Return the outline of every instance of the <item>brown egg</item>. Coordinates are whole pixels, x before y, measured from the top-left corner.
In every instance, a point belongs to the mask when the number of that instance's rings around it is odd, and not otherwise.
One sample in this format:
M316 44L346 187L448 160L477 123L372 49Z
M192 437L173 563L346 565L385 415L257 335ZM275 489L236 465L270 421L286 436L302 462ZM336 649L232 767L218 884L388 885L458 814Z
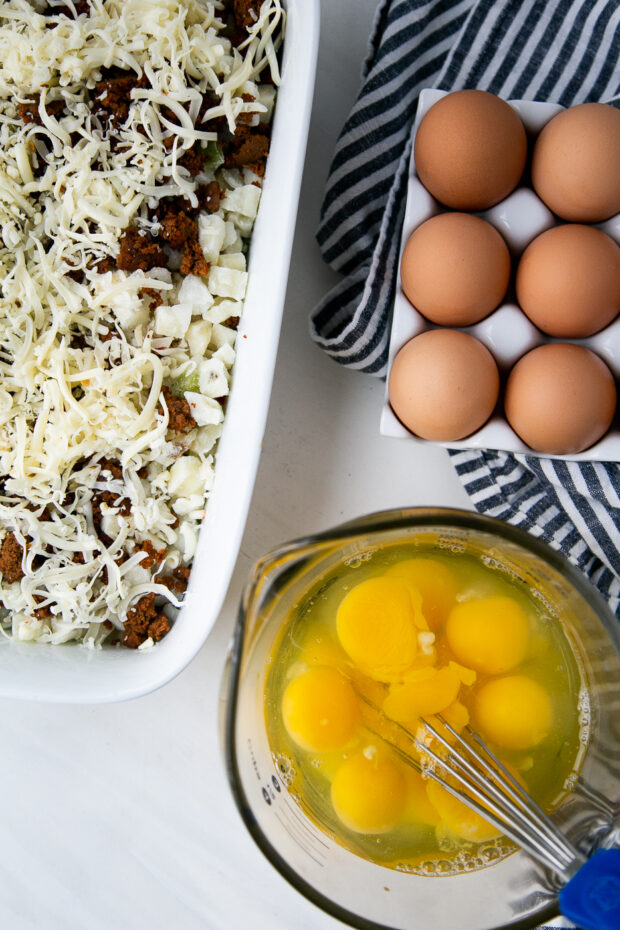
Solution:
M401 349L394 360L389 379L389 395L391 405L396 415L411 432L425 439L440 441L448 441L462 439L479 429L491 415L497 401L499 390L499 376L497 367L492 355L480 342L468 334L454 330L438 329L422 333L411 340Z
M620 110L607 104L589 103L572 107L559 113L543 128L535 144L532 160L532 184L540 198L559 216L572 222L600 222L620 212Z
M401 264L401 276L403 291L409 300L427 319L444 326L465 326L478 322L498 306L507 291L511 267L509 251L500 233L486 221L468 214L451 212L437 215L420 225L411 235L404 249Z
M613 375L605 363L594 353L582 346L565 343L553 343L537 347L519 360L510 373L506 386L504 403L506 417L512 428L526 444L538 452L561 455L575 454L589 448L606 433L613 419L616 405L616 389Z
M519 305L534 324L547 335L564 338L580 338L590 336L607 326L620 311L620 247L608 236L599 229L585 225L567 224L550 229L535 238L525 250L518 265L516 277L516 289Z
M443 204L457 210L481 210L492 206L508 196L517 185L525 167L527 144L525 129L517 113L503 100L487 92L478 90L462 90L445 96L432 106L422 119L415 138L414 155L417 174L428 191Z

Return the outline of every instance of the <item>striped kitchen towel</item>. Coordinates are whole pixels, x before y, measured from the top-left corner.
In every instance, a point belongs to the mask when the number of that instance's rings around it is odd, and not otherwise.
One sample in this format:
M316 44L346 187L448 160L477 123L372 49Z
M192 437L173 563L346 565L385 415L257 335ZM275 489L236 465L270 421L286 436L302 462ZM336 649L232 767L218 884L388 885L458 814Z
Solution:
M382 0L376 13L360 94L340 136L330 170L317 237L325 261L344 277L312 313L310 324L312 338L340 364L383 377L386 373L390 314L394 296L412 129L419 93L424 86L442 89L482 88L505 98L553 101L565 105L594 100L620 103L620 2L614 0ZM452 450L453 463L477 510L521 526L560 549L592 579L609 601L613 611L620 614L620 466L608 463L575 463L500 452Z

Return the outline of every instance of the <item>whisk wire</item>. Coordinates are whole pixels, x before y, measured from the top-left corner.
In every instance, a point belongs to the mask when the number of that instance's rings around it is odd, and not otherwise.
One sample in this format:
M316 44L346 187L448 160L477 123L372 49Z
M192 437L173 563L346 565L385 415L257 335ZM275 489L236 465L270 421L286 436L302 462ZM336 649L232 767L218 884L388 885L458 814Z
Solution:
M576 849L548 815L535 803L529 794L519 783L474 730L468 726L467 731L472 740L476 742L483 754L486 753L501 774L500 781L505 787L506 792L513 798L513 790L516 795L515 799L527 813L528 821L536 826L545 833L548 838L549 842L563 850L568 859L569 864L576 863L576 868L585 862L585 857ZM459 742L464 743L459 735L452 731ZM474 749L470 747L470 752L475 753Z
M435 752L423 742L414 740L419 750L428 756L464 788L465 792L453 786L434 769L426 768L424 773L437 781L456 798L466 803L512 839L555 870L563 874L569 874L583 861L579 853L568 843L549 818L535 805L492 752L481 742L482 747L493 761L493 765L456 732L440 717L441 722L457 740L463 749L457 751L434 726L424 720L424 727L449 753L448 759ZM480 768L472 763L465 753L471 754ZM495 765L502 771L497 771Z
M589 858L584 857L568 840L482 740L468 725L460 735L439 714L434 717L454 742L449 741L437 728L421 717L419 721L431 739L426 740L390 718L358 687L357 692L368 709L364 716L367 728L385 742L411 767L436 781L444 790L476 812L538 861L558 874L564 883L557 895L561 913L579 926L587 926L595 930L618 930L620 926L620 849L600 848ZM435 740L439 746L429 745Z
M466 804L538 860L565 878L572 876L586 859L566 838L471 727L466 726L467 739L456 731L442 716L436 715L439 724L450 736L452 741L424 718L420 718L420 723L428 734L446 751L447 756L439 753L402 724L386 716L367 695L357 692L371 712L371 718L365 722L382 739L409 765L427 777L431 777L455 798ZM433 761L434 766L422 764L412 755L400 746L397 737L403 738L424 757ZM451 784L449 779L457 782L458 786Z
M453 729L443 718L438 717L442 724L462 748L463 752L457 753L453 745L443 738L437 730L425 722L427 729L432 730L435 736L449 752L455 766L461 765L476 783L503 804L512 816L519 819L529 830L535 824L548 840L567 859L567 864L580 856L551 820L530 797L498 758L470 727L466 728L467 733L480 746L478 751ZM470 753L482 770L482 774L468 762L465 753ZM460 779L467 788L469 783Z
M564 860L558 857L550 850L530 839L523 829L516 829L512 824L507 824L502 811L482 793L467 783L468 792L465 796L463 791L451 784L435 771L426 773L445 790L458 800L467 803L468 806L538 860L557 872L563 873L566 866ZM432 753L433 757L441 762L440 757ZM485 803L480 803L476 798L477 797Z

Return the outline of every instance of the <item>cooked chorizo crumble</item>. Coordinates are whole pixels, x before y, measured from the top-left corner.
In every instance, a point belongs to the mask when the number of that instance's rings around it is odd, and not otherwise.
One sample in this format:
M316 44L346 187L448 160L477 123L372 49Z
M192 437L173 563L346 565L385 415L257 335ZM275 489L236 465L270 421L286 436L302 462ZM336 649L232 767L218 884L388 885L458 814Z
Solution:
M54 643L78 640L90 648L117 642L132 649L148 647L166 635L186 589L206 500L213 481L214 450L221 431L247 282L246 257L268 153L284 17L279 0L4 0L0 6L0 630L8 637Z

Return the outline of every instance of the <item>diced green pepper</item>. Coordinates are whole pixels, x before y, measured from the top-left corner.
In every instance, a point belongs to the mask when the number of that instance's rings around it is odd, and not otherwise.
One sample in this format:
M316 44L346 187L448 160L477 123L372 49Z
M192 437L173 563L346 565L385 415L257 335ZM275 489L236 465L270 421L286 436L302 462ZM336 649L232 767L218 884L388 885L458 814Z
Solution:
M224 157L223 150L217 141L209 141L206 146L205 165L214 172L224 163Z
M199 392L199 374L198 370L194 370L180 376L173 381L171 386L173 394L181 399L186 391Z

